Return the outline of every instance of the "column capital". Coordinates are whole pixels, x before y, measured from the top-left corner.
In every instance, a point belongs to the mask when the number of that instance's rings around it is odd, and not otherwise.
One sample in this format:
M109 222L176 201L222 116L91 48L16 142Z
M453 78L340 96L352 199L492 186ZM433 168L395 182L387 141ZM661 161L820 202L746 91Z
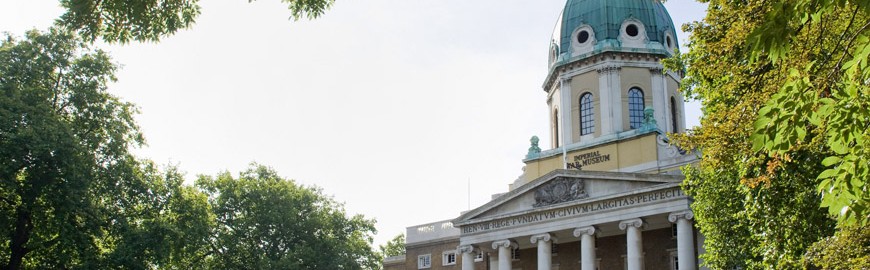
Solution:
M510 248L514 248L518 247L518 245L515 241L508 239L504 240L495 241L492 243L492 247L493 249L497 249L501 247Z
M655 67L653 67L649 68L650 71L652 75L663 75L663 67L657 66Z
M472 253L477 249L476 246L472 245L461 245L457 247L457 253L461 253L459 254L466 253Z
M620 230L625 230L629 227L634 227L640 229L644 223L642 219L638 218L634 218L636 219L632 219L621 221L619 225Z
M583 235L587 235L594 236L596 235L598 231L596 227L594 226L587 226L585 227L577 228L573 231L573 235L576 237L580 237Z
M544 234L539 234L531 236L530 240L532 244L534 244L539 241L549 242L550 241L556 242L557 238L549 233L542 233Z
M674 223L678 221L680 219L692 220L694 216L693 212L689 210L687 211L676 212L669 214L668 219L670 222Z

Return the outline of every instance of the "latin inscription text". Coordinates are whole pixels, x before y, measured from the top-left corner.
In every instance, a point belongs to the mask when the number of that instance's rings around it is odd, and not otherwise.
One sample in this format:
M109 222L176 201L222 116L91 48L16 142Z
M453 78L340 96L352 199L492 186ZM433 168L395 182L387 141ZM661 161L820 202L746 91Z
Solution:
M583 204L519 216L499 219L477 224L462 226L460 231L464 234L504 228L560 218L582 215L601 211L629 207L635 205L649 203L657 201L685 196L683 192L678 188L671 189L648 193Z

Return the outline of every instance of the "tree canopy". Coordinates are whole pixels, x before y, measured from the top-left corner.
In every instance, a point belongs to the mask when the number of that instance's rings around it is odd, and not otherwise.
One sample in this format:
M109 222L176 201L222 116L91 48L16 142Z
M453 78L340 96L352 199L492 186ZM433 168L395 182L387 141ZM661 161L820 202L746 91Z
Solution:
M148 160L139 159L130 153L131 148L142 144L144 140L134 120L136 108L109 93L107 87L117 67L106 53L92 49L71 31L52 29L47 32L30 31L21 41L10 36L0 42L0 157L0 247L0 269L357 269L373 269L379 266L379 256L371 247L374 221L359 215L351 216L336 202L314 187L305 187L283 178L270 168L255 164L236 179L226 172L215 177L201 176L194 186L184 184L183 174L174 166L160 168Z
M60 0L61 5L67 10L58 20L59 25L79 33L87 40L92 41L99 38L109 42L116 42L125 43L131 41L158 41L162 38L173 34L179 30L191 27L201 12L198 0L139 0L135 1L123 0ZM292 18L296 19L305 18L313 19L319 16L334 3L334 0L280 0L287 4Z
M34 31L28 32L24 40L18 41L9 36L0 46L0 125L0 180L0 191L2 218L0 235L7 236L2 243L3 269L17 269L23 265L39 265L43 262L66 267L98 265L102 251L94 239L102 235L108 215L114 215L108 210L115 202L103 197L109 189L119 186L128 186L117 176L132 173L135 162L127 150L130 146L143 143L132 116L136 109L131 104L122 102L106 91L106 84L113 80L116 67L102 51L90 49L68 32L53 29L45 34ZM40 257L40 262L24 259Z
M403 233L396 236L383 245L379 246L380 252L384 258L389 257L398 256L406 254L405 245L405 234Z
M201 176L197 181L197 186L201 187L209 197L209 202L216 217L216 224L211 251L213 255L208 258L208 267L212 269L377 269L380 265L380 257L371 247L372 235L375 231L374 221L359 215L348 217L342 206L315 188L301 186L290 180L282 178L273 170L261 165L253 164L236 179L226 172L213 177Z
M867 222L868 164L867 140L870 121L867 81L870 70L865 67L870 51L867 29L870 22L867 1L818 1L814 0L742 1L709 0L706 17L702 21L684 25L684 29L691 34L687 52L665 61L666 67L685 72L682 88L687 97L701 100L704 114L699 127L690 131L688 135L674 135L675 142L684 148L698 148L702 153L700 165L686 169L687 179L683 186L695 200L692 206L700 229L705 236L705 263L713 269L797 269L807 266L808 250L814 243Z

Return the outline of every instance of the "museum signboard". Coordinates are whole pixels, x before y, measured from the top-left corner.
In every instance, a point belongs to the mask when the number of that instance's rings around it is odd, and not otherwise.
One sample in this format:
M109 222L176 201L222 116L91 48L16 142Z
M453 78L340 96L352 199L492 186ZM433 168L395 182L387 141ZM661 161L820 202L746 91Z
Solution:
M602 153L598 150L579 154L573 156L573 161L566 163L568 169L573 169L582 170L583 167L587 166L611 161L611 154L607 153Z

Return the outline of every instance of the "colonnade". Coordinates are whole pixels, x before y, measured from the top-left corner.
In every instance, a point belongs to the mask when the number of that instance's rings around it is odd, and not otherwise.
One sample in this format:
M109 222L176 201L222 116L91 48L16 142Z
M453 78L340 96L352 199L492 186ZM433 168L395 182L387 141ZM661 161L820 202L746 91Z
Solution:
M689 211L670 213L667 220L677 225L677 254L679 270L693 270L697 269L694 247L694 236L692 225L693 213ZM626 256L627 270L644 270L643 246L642 231L644 222L640 217L619 222L619 229L626 232ZM587 226L573 229L573 236L580 238L581 254L581 270L596 270L596 256L595 241L600 230L595 226ZM550 232L531 236L529 240L531 244L537 244L537 270L551 270L552 262L552 244L558 240ZM513 269L511 251L517 247L518 243L510 238L491 242L492 249L497 250L498 262L498 270L508 270ZM474 245L463 245L457 248L462 257L462 270L474 270L474 253L481 251Z

